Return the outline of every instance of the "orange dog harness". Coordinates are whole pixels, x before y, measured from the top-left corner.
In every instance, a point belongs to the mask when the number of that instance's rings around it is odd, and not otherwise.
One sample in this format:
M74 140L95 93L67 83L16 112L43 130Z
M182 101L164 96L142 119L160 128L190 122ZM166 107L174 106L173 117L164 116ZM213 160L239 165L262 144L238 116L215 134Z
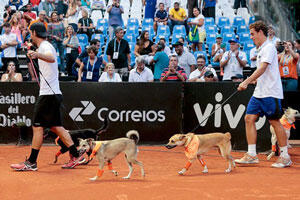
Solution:
M186 155L188 159L192 159L196 157L198 150L199 144L200 142L198 137L194 135L191 141L187 147L185 147L185 155Z
M280 118L280 122L286 130L290 130L292 128L296 129L294 124L290 124L287 120L282 118L281 120Z
M100 141L95 141L96 144L93 150L92 149L92 153L89 158L91 160L95 155L100 148L102 144L102 142Z

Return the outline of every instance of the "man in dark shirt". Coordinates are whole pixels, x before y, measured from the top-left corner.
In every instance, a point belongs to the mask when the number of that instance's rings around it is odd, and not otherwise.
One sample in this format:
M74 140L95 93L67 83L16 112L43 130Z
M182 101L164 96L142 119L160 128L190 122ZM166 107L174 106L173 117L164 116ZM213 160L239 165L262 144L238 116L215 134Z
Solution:
M164 3L160 3L159 6L159 10L157 10L154 16L155 16L154 21L154 30L156 33L158 25L167 25L168 18L168 14L164 8Z
M63 19L66 14L68 9L68 5L63 1L65 0L59 0L56 5L56 8L55 8L57 12L57 15L58 13L60 19L63 20Z
M117 27L115 31L115 33L116 37L109 42L108 45L106 53L108 58L108 62L112 62L115 66L115 70L119 73L121 77L126 74L128 74L128 70L131 70L130 62L131 64L130 50L129 45L127 41L123 39L124 33L124 31L122 27Z

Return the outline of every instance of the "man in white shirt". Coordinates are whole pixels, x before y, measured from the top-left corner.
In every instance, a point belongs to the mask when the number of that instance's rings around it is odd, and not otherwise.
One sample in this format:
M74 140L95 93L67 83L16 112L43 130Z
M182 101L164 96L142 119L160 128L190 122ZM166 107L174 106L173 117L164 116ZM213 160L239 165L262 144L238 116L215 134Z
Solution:
M218 77L216 73L215 69L211 68L212 67L207 67L205 66L206 62L206 59L204 55L199 55L197 58L197 69L192 72L189 77L188 81L191 82L206 82L205 78L205 76L206 72L210 72L212 73L207 73L207 75L206 77L208 77L212 76L214 78L210 81L218 81Z
M0 37L1 49L2 47L3 52L2 63L3 61L3 66L2 70L5 71L6 71L7 65L10 61L13 61L16 65L18 71L17 47L18 43L16 34L12 33L11 32L11 27L10 23L6 22L3 26L5 32Z
M184 51L183 45L184 44L178 41L173 45L175 48L175 52L177 53L178 57L178 65L184 69L186 73L186 75L188 78L190 74L193 70L194 71L196 64L196 60L193 54L189 52Z
M245 52L239 50L239 41L236 39L231 39L230 41L229 39L230 47L230 51L227 51L224 53L220 62L220 67L225 69L224 70L223 81L231 81L231 77L235 75L236 74L243 74L243 68L246 66L247 62L247 58Z
M38 22L30 26L30 32L33 43L37 45L38 49L37 51L29 50L28 54L27 54L30 59L38 59L39 71L41 76L39 96L34 108L33 125L33 136L30 157L23 162L17 164L13 164L9 167L17 171L37 171L37 158L43 142L43 138L44 128L50 128L64 143L69 148L69 152L73 156L69 162L61 167L67 169L73 168L79 164L84 158L82 153L80 156L69 134L62 125L62 115L61 111L62 103L62 94L60 90L58 76L58 68L56 51L52 45L46 40L47 35L46 26L42 23Z
M234 161L241 164L248 164L259 163L259 161L256 152L256 147L257 133L255 123L258 117L265 115L274 129L276 134L278 143L280 148L280 156L276 163L272 163L272 167L280 168L289 167L292 163L292 162L288 153L287 144L287 137L284 129L279 120L282 114L281 99L283 99L283 92L280 75L278 64L277 51L273 43L269 42L267 38L268 27L261 21L258 21L250 25L250 30L251 38L256 46L258 51L257 60L257 70L248 78L239 85L238 89L239 91L246 90L249 84L255 81L257 82L254 93L249 102L247 108L245 119L247 140L248 144L248 152L240 159Z
M135 61L136 63L136 67L130 71L129 76L129 82L152 82L154 81L154 77L152 72L149 68L145 67L145 62L142 56L138 57L137 57Z
M250 66L252 69L256 69L257 68L256 64L257 66L257 51L256 47L255 47L251 49L250 52L250 58L251 62Z

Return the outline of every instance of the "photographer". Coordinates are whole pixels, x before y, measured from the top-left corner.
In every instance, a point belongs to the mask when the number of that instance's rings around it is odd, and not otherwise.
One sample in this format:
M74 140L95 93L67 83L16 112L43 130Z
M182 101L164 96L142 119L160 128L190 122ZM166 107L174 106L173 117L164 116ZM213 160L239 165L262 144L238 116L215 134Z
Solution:
M122 15L124 12L124 10L122 6L120 6L119 0L113 0L113 1L112 5L108 6L107 11L109 13L109 17L108 21L109 25L109 40L111 40L113 39L113 35L115 31L116 28L120 26L122 27L123 26L123 22Z
M294 45L292 41L288 41L284 42L284 51L280 54L278 56L279 67L280 73L283 89L285 91L296 91L298 86L298 84L297 63L299 59L299 54L297 54L294 50Z

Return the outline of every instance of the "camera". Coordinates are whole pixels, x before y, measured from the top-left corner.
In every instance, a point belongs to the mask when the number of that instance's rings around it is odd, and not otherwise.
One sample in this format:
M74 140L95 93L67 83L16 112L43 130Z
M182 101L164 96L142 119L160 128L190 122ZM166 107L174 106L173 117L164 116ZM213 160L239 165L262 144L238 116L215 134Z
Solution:
M283 52L285 47L283 46L287 43L283 41L279 41L281 42L278 42L276 46L278 53L279 53Z

